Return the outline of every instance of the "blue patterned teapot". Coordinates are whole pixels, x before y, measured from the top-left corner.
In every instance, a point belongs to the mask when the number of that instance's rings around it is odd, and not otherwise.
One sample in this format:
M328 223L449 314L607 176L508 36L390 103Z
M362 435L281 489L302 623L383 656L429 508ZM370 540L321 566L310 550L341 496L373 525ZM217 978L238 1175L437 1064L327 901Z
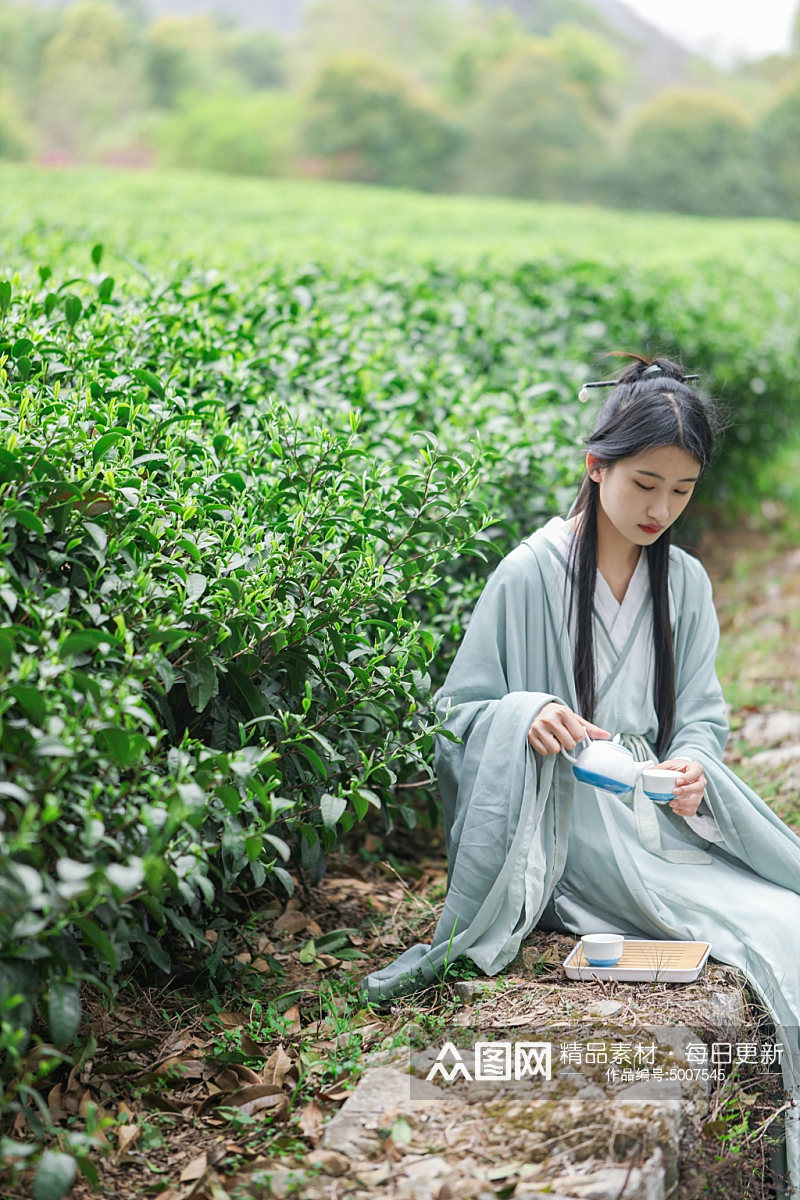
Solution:
M631 791L642 773L656 764L652 760L637 762L629 749L620 743L618 734L612 741L585 739L589 745L575 758L563 748L561 752L573 765L573 774L580 781L614 794L621 794Z

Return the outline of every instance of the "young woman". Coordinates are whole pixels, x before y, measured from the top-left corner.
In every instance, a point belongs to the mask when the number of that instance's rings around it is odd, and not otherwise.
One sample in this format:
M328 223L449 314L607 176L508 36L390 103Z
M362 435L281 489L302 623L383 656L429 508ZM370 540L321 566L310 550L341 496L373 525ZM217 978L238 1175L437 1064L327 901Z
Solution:
M555 517L504 558L487 582L436 704L449 735L437 738L436 769L442 795L449 888L431 946L417 945L363 983L365 994L375 1002L434 980L445 962L465 954L490 976L507 966L534 925L579 933L605 931L638 937L709 941L714 958L742 969L780 1028L785 1082L800 1096L800 841L722 760L729 724L714 665L719 635L709 578L698 559L671 545L671 529L710 462L715 429L714 406L692 388L680 367L665 359L632 358L602 408L586 449L586 475L568 518ZM631 796L619 797L577 781L564 754L586 736L602 739L617 733L639 762L648 759L681 772L671 804L655 806L638 785ZM787 1124L790 1171L800 1182L800 1133L796 1121Z

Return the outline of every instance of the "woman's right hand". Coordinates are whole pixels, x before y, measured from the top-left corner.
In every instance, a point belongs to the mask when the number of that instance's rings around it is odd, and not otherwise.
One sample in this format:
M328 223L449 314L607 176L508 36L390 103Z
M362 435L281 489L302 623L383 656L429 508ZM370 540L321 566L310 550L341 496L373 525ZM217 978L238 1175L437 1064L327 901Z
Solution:
M528 732L528 741L534 750L543 755L559 753L563 749L571 750L587 736L598 739L609 739L611 734L581 717L566 705L551 701L544 706L534 720Z

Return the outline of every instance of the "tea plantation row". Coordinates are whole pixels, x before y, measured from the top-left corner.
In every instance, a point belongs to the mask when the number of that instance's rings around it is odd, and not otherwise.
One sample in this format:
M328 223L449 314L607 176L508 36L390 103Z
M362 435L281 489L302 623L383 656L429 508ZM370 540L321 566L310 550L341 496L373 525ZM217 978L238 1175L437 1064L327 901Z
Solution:
M0 798L0 996L5 1050L20 1054L37 1008L57 1046L70 1044L79 1024L81 980L107 986L132 955L170 971L175 947L204 943L203 930L237 916L242 895L266 884L291 890L290 859L317 880L337 839L374 808L390 823L417 817L395 784L429 780L434 723L428 706L487 570L514 541L569 501L581 468L577 446L593 416L576 399L581 382L598 374L598 354L614 347L678 353L737 413L723 460L704 488L706 499L728 506L746 497L751 463L772 453L791 427L798 345L788 261L751 266L730 256L710 272L601 266L565 256L508 267L434 267L389 257L371 267L279 266L248 282L211 278L188 267L168 278L114 280L97 245L81 277L48 266L0 281L1 518L4 554L0 574Z

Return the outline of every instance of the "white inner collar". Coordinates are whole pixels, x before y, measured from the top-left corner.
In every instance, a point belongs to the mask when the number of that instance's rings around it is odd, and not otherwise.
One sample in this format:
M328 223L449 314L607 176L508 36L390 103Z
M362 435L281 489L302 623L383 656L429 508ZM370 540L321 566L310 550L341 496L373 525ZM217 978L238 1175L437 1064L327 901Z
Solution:
M643 603L649 594L649 572L644 552L640 552L640 556L622 602L617 600L604 576L597 570L594 604L597 614L608 632L615 649L620 651L624 648ZM551 539L567 560L574 536L573 531L562 517L554 517L543 527L542 532Z
M621 650L626 643L642 605L649 592L649 573L644 552L640 552L639 559L622 601L617 600L604 576L598 570L595 591L595 608L607 630L616 649Z

